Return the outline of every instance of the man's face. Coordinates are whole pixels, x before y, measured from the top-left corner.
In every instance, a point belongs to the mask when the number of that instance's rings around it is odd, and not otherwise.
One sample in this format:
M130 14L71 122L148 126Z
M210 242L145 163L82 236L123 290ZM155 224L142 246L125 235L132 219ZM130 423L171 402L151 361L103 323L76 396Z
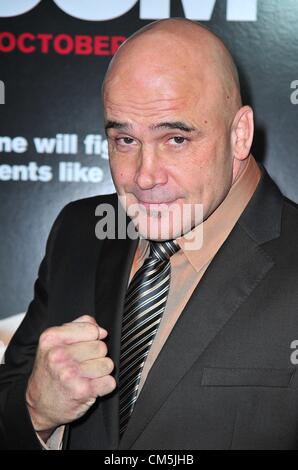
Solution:
M149 73L135 73L122 68L109 79L105 87L104 102L111 172L118 195L125 198L127 213L133 217L137 208L137 224L140 235L146 238L158 240L176 238L187 232L201 221L196 219L196 204L203 205L204 220L216 209L226 196L232 184L233 162L230 138L230 126L227 121L220 99L216 100L217 92L211 88L215 80L203 76L199 79L178 68L171 69L149 66Z

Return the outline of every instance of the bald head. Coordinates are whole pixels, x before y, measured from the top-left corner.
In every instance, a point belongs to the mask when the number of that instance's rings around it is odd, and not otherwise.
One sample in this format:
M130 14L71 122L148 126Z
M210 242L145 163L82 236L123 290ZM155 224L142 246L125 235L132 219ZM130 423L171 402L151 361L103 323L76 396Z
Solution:
M180 78L184 76L189 84L196 83L205 93L206 99L213 101L216 106L220 106L231 120L241 105L241 98L238 73L233 58L221 40L205 27L190 20L178 18L173 18L154 22L140 29L127 40L118 50L110 64L103 85L103 93L108 84L113 84L125 80L130 84L136 79L136 83L142 83L150 76L165 74L170 71L174 81L175 75Z
M253 114L252 109L241 105L238 75L233 59L221 40L207 29L191 21L182 19L170 19L152 23L131 36L118 50L107 72L103 89L103 100L105 116L105 126L108 139L110 168L117 193L124 197L127 214L137 205L140 209L136 224L141 235L148 239L148 225L151 239L161 239L166 236L160 233L166 228L168 239L175 238L196 225L194 208L199 204L203 206L204 219L208 217L222 202L247 163L253 136ZM163 204L168 208L175 206L178 212L172 218ZM185 217L184 207L192 208L191 212ZM184 213L182 226L180 217Z

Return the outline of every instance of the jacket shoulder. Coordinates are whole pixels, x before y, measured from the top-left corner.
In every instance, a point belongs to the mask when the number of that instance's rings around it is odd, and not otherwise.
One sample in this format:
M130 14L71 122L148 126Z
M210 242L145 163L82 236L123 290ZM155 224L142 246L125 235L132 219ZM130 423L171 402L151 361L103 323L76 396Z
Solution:
M285 213L290 216L293 216L294 218L298 217L298 204L284 196L283 195Z
M281 226L281 235L289 240L289 249L298 251L297 239L298 235L298 204L292 201L285 197L284 196L283 206Z
M110 205L116 212L118 205L118 198L116 193L111 194L103 195L89 197L76 200L70 202L64 206L58 215L56 221L60 225L66 226L70 224L74 228L77 230L85 224L94 222L95 212L97 207L101 205Z
M96 209L98 206L103 204L112 206L114 209L118 207L118 198L116 193L96 196L75 200L70 202L64 206L57 216L52 226L47 243L47 250L51 250L54 245L64 249L66 245L70 247L77 248L77 246L83 247L85 243L88 243L95 240L95 226L98 219L96 215Z
M100 195L84 198L76 200L70 202L64 206L61 212L67 213L75 211L76 212L85 212L94 211L99 204L110 204L114 207L116 207L118 202L118 198L116 193L111 193L113 194Z

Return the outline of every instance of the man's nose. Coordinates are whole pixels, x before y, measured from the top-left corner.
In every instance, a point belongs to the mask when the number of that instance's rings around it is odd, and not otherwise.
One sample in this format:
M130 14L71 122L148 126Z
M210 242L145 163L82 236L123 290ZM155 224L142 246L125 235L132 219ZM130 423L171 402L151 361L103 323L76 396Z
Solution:
M161 159L156 149L152 146L143 146L140 151L137 170L136 172L135 179L136 184L143 190L152 188L157 185L165 184L167 181L167 173L164 167L163 167Z

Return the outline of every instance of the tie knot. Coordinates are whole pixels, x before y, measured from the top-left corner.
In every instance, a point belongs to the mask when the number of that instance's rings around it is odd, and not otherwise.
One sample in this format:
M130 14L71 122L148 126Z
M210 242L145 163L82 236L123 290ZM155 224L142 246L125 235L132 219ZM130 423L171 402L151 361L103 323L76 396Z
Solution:
M173 254L177 252L180 248L178 244L175 240L170 240L172 241L154 242L150 241L150 252L149 257L154 258L156 258L162 261L165 261L169 259Z

